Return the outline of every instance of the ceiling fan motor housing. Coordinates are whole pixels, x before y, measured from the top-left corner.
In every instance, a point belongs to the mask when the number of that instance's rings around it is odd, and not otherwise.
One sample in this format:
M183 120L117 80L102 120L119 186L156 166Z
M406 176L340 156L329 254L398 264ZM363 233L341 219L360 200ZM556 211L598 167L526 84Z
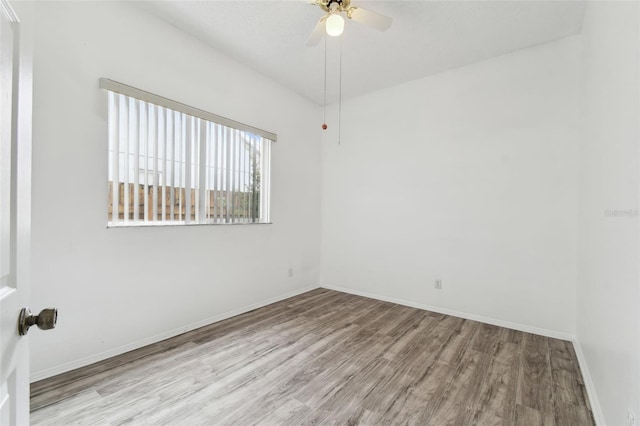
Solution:
M319 2L320 7L327 12L341 12L347 9L350 4L350 0L327 0Z

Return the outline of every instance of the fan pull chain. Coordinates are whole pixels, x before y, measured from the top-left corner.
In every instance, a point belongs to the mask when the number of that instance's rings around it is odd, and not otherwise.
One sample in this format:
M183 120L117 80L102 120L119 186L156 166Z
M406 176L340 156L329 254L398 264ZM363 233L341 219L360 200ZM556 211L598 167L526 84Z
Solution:
M325 130L327 129L326 118L326 106L327 84L327 36L325 32L324 39L324 87L323 91L324 95L323 104L323 122L322 129Z
M340 54L339 77L339 107L338 105L339 110L338 125L338 144L341 145L341 129L342 107L342 64L343 50L342 48L343 44L342 37L340 37Z

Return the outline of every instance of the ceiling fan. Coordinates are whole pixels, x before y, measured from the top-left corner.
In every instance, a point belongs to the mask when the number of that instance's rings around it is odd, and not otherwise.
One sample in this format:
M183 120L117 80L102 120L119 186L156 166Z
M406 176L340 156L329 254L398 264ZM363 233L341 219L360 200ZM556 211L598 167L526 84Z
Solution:
M344 16L350 19L381 31L387 30L392 25L392 18L351 5L351 0L316 0L312 4L318 6L327 13L318 22L307 41L307 46L314 46L318 44L324 32L331 36L338 36L343 33L344 25Z

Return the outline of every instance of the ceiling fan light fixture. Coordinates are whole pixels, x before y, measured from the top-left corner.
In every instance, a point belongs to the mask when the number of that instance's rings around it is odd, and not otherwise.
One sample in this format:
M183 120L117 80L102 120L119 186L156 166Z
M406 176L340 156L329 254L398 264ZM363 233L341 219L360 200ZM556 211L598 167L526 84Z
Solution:
M331 36L335 37L339 36L343 33L344 27L344 20L342 16L338 13L332 13L326 20L326 33Z

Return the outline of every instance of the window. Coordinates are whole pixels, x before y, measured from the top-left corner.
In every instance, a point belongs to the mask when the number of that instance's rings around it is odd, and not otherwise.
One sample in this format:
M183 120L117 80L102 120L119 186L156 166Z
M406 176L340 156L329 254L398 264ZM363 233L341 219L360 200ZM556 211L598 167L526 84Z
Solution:
M277 135L106 79L100 79L100 86L108 92L108 188L109 192L108 215L108 226L224 224L268 223L270 204L270 148Z

